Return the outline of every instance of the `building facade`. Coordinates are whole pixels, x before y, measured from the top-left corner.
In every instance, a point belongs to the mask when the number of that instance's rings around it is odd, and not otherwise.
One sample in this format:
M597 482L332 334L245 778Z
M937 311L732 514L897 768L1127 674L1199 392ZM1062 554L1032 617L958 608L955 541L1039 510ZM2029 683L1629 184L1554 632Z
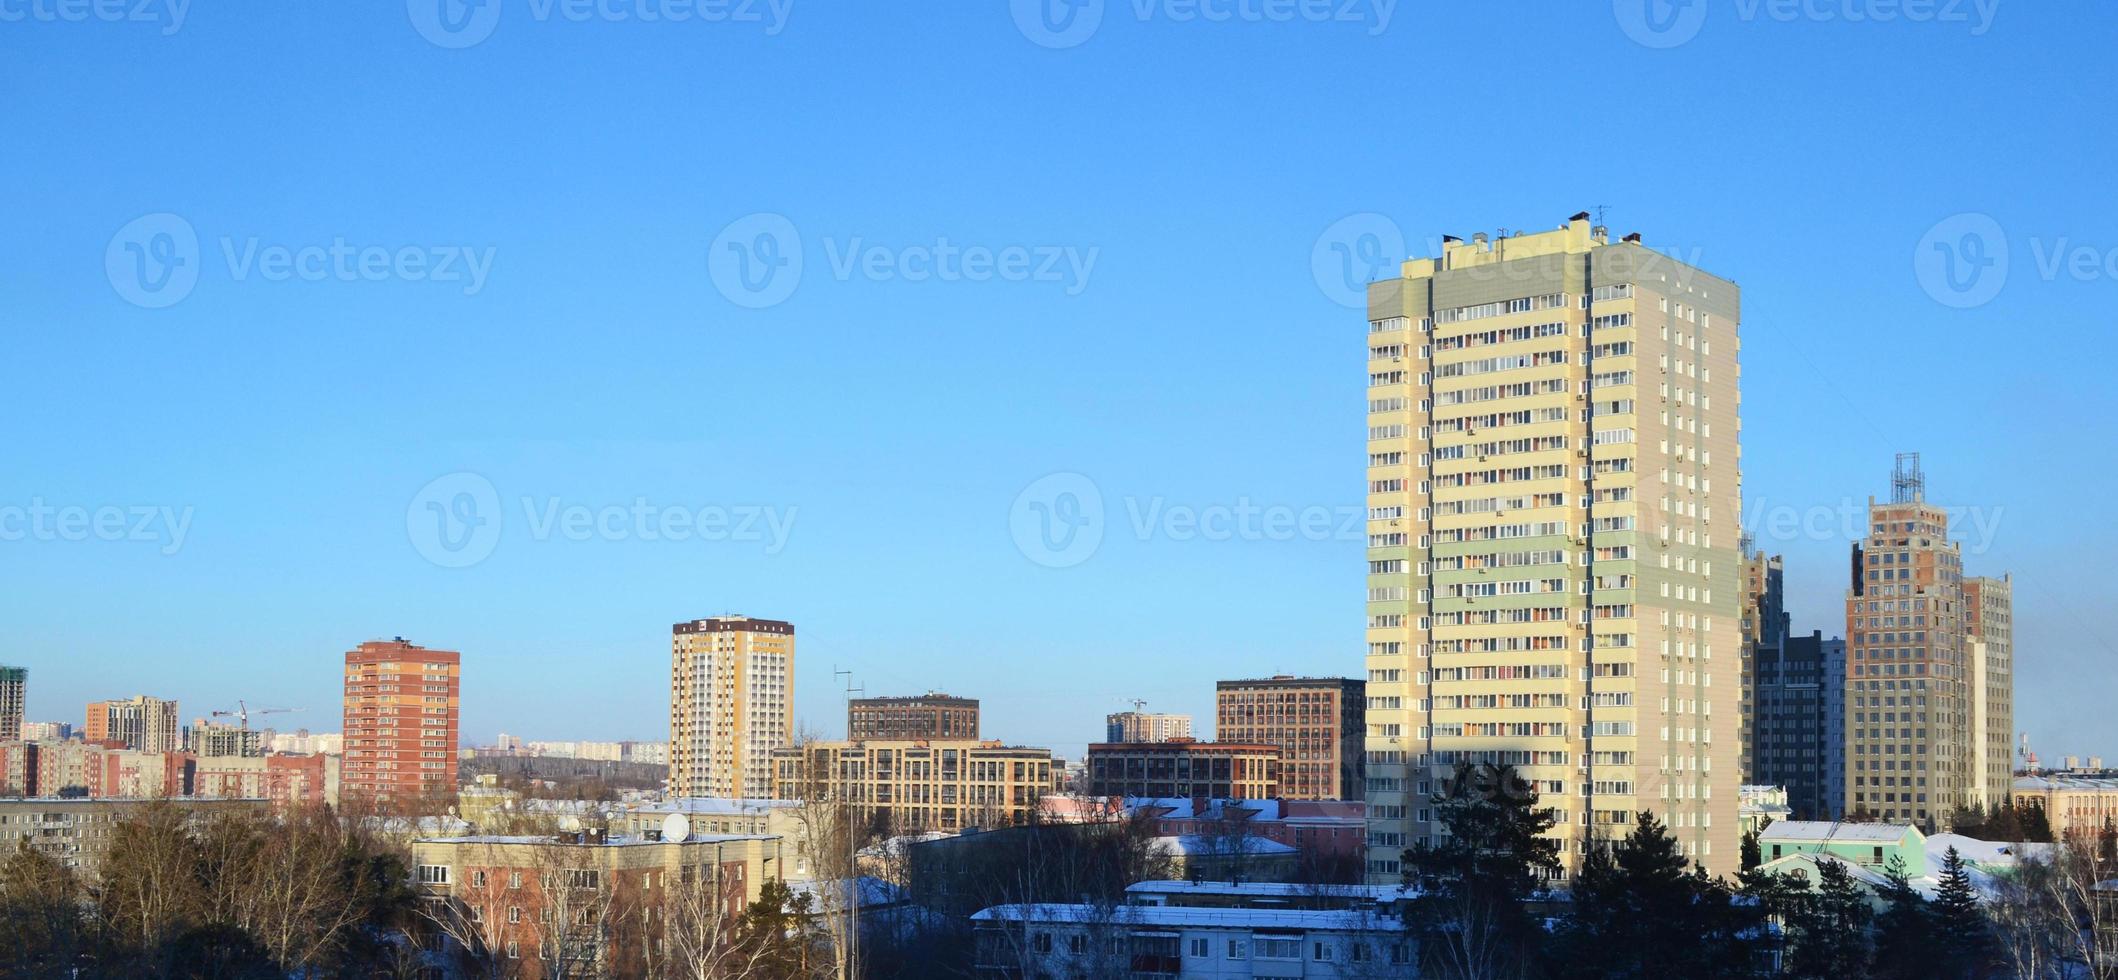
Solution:
M85 741L119 743L126 748L146 752L180 752L184 748L176 701L141 695L129 699L92 702L86 706Z
M728 615L679 623L672 627L672 648L669 791L672 796L735 798L772 798L773 751L791 743L794 733L795 630L789 622Z
M1402 921L1394 916L1357 909L1224 908L1165 905L1123 905L1111 908L1082 904L995 905L972 914L977 974L1007 980L1070 976L1114 976L1192 978L1356 978L1414 976L1416 955Z
M1158 742L1193 738L1193 722L1189 715L1181 714L1129 711L1109 714L1106 720L1106 741L1114 743Z
M1279 796L1291 799L1330 800L1362 800L1365 781L1365 681L1353 679L1281 676L1263 679L1229 680L1217 682L1216 740L1226 742L1267 744L1279 747Z
M2118 822L2118 778L2048 775L2019 777L2012 784L2014 799L2018 807L2033 802L2042 806L2055 839L2091 837L2100 833L2108 822Z
M1789 636L1753 649L1746 699L1750 702L1747 778L1754 783L1784 787L1793 816L1799 820L1836 820L1844 814L1844 721L1845 643L1839 639L1824 640L1819 630L1806 637Z
M784 851L775 837L691 834L679 840L586 833L556 837L470 837L417 839L411 843L417 881L437 920L454 922L455 931L473 933L508 966L506 975L528 980L557 976L647 976L650 949L666 964L697 948L696 935L687 943L663 930L727 930L768 881L778 877ZM684 963L684 973L711 974L701 956Z
M978 700L931 692L922 696L851 699L848 706L848 739L852 741L881 740L979 740L980 709Z
M1868 535L1852 547L1851 585L1847 593L1846 808L1886 820L1945 830L1955 811L1973 805L1997 805L2009 784L1994 784L1987 755L1998 752L1997 765L2009 765L2009 738L1994 746L1987 728L1996 713L2012 721L2012 707L1996 708L1989 694L1988 649L1982 634L1972 632L1959 543L1950 540L1948 511L1926 501L1918 454L1899 455L1890 502L1870 501ZM2006 622L2005 590L1987 583L1979 588L1984 623L2001 630Z
M1963 584L1968 666L1972 672L1972 736L1976 744L1974 768L1977 801L1989 809L2006 801L2013 787L2015 734L2013 724L2012 576L2004 575L1998 578L1967 577Z
M201 757L220 757L224 756L255 757L264 755L263 733L238 726L213 722L203 719L197 719L184 730L185 749Z
M1155 743L1098 743L1087 746L1087 794L1100 797L1172 797L1262 800L1279 796L1280 749L1274 744L1174 741Z
M91 881L102 856L106 852L115 826L133 811L152 802L144 799L71 799L31 798L27 799L0 799L0 852L12 854L21 843L60 862ZM214 800L210 801L187 801L181 804L189 819L201 823L218 813L260 809L266 804L261 800Z
M341 780L343 795L372 801L401 803L455 794L459 740L461 656L458 652L423 648L399 638L366 642L345 654L343 708L344 761Z
M0 741L10 741L22 739L26 704L27 668L0 665Z
M885 818L893 833L955 832L974 827L981 829L1027 823L1045 795L1054 791L1054 764L1049 749L1007 746L988 741L925 741L818 742L774 751L772 795L782 800L835 801L848 804L864 819Z
M1742 621L1740 724L1739 728L1741 765L1746 777L1763 783L1770 780L1753 776L1757 767L1754 739L1758 722L1756 716L1756 665L1761 656L1772 657L1790 631L1790 617L1784 610L1784 561L1782 557L1752 551L1747 535L1739 546L1744 556L1744 599Z
M1733 283L1643 247L1635 234L1615 243L1583 213L1551 232L1443 242L1440 256L1405 261L1398 276L1369 285L1367 638L1369 871L1374 881L1397 881L1404 849L1439 834L1430 800L1456 761L1512 763L1559 812L1558 837L1570 869L1593 839L1625 834L1638 811L1655 810L1689 857L1715 872L1733 873L1739 860L1741 583L1738 352L1740 292Z

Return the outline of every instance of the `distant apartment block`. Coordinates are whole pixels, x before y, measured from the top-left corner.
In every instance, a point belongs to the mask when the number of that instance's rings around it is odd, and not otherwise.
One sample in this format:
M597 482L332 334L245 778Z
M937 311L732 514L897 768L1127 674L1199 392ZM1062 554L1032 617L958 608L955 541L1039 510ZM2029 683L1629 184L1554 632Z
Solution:
M1158 742L1193 738L1193 721L1189 715L1183 714L1142 712L1137 710L1107 715L1106 742L1115 743Z
M24 721L22 725L20 737L26 741L62 741L75 737L75 726L66 722L32 722Z
M31 799L0 799L0 853L12 854L23 843L73 869L86 880L93 880L100 861L109 846L113 825L150 801L138 799ZM204 821L219 813L262 809L265 800L215 800L211 801L185 801L183 807L191 821Z
M1973 698L1972 737L1977 746L1973 766L1981 804L1992 807L2008 798L2014 783L2012 576L2004 575L1998 578L1966 577L1963 581L1967 659Z
M1367 759L1370 881L1399 881L1404 849L1440 837L1433 800L1455 762L1513 764L1559 812L1553 835L1570 870L1594 839L1625 835L1641 810L1655 811L1687 857L1721 875L1737 869L1742 583L1738 362L1741 291L1736 284L1644 246L1637 234L1614 240L1584 212L1548 231L1443 239L1438 256L1413 258L1367 289Z
M85 740L91 742L114 742L136 751L161 753L182 751L184 747L176 701L140 695L129 699L92 702L86 708Z
M1227 680L1217 683L1216 739L1223 742L1269 744L1280 749L1278 776L1280 798L1309 800L1362 800L1365 780L1364 745L1366 730L1365 681L1350 679L1281 676L1263 679Z
M789 622L729 615L673 624L672 638L669 791L673 797L772 798L773 751L792 743L794 732L795 629Z
M978 740L980 736L980 706L978 700L931 692L920 696L860 698L851 700L848 707L848 739L853 741L876 740Z
M1004 745L986 740L925 741L822 742L776 750L772 756L774 767L773 797L788 800L829 800L849 804L863 819L884 816L894 833L948 832L1026 823L1045 796L1055 790L1054 762L1048 749Z
M2084 777L2050 774L2039 776L2027 776L2013 780L2012 789L2016 805L2032 803L2042 805L2055 839L2092 838L2101 833L2108 824L2118 822L2118 778L2100 777Z
M1852 581L1847 593L1847 808L1883 819L1943 829L1959 808L2000 804L2009 786L1995 775L2009 761L2010 740L1994 740L1990 727L1998 718L2012 719L2012 663L1991 657L2010 658L2007 580L1979 580L1967 590L1959 544L1949 539L1949 512L1926 501L1918 454L1899 455L1889 502L1870 500L1868 535L1852 548ZM1981 606L1975 621L1967 600L1975 594Z
M313 733L303 729L290 733L268 732L265 741L266 748L274 753L344 755L344 736L340 733Z
M103 798L146 798L187 796L192 793L193 757L183 752L144 752L118 747L116 742L37 742L16 741L0 743L0 795Z
M1845 715L1845 641L1823 638L1819 630L1807 637L1787 636L1773 644L1755 647L1750 668L1751 681L1746 690L1752 734L1746 746L1750 761L1745 775L1751 783L1783 787L1794 820L1837 820L1844 814Z
M457 652L424 648L399 638L366 642L345 654L343 710L345 752L342 782L346 796L377 801L404 802L456 792L459 731L461 656Z
M1777 651L1781 642L1790 632L1790 617L1784 608L1784 558L1777 555L1768 556L1761 551L1752 551L1747 534L1738 548L1744 556L1744 588L1741 627L1740 675L1741 685L1739 739L1742 770L1747 776L1756 770L1752 739L1756 728L1754 666L1762 650ZM1755 782L1771 782L1759 777Z
M1155 743L1098 743L1087 746L1087 793L1094 797L1183 797L1261 800L1279 796L1280 749L1275 744L1175 741Z
M264 755L262 732L241 727L199 719L185 729L185 749L201 757L252 757Z
M0 665L0 741L10 741L23 738L24 717L26 708L27 668Z

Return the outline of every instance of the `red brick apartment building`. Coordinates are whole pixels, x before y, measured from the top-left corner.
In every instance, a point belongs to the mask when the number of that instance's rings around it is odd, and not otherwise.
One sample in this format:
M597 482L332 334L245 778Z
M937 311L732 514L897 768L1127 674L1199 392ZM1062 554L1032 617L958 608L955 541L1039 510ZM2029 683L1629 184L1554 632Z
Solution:
M458 766L460 653L419 647L400 638L366 642L345 655L343 793L350 798L400 802L455 792Z
M1361 800L1365 790L1365 681L1354 679L1281 676L1218 682L1215 738L1224 741L1269 744L1279 748L1279 795L1288 799L1333 800Z

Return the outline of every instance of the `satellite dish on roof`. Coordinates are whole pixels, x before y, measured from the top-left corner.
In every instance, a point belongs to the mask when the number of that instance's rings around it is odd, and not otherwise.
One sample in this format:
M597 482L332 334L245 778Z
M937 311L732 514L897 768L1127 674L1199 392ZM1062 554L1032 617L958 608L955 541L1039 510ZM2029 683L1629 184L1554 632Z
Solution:
M582 827L580 819L572 815L565 815L558 820L557 825L562 832L572 833L580 831Z
M683 813L670 813L662 823L661 830L662 840L681 842L689 839L691 831L690 821Z

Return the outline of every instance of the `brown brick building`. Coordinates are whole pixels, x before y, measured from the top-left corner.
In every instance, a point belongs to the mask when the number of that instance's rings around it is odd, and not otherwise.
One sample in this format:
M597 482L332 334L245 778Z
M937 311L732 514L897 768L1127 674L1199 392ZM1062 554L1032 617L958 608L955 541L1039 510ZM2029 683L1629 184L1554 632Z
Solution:
M1281 795L1279 785L1280 749L1268 744L1177 740L1157 743L1097 743L1087 746L1088 794L1094 796L1178 798L1268 799Z
M1363 751L1366 719L1365 682L1356 679L1277 676L1263 679L1221 681L1217 685L1216 738L1222 741L1265 744L1279 748L1279 795L1287 799L1362 800L1366 775Z
M345 655L343 711L345 750L341 789L346 797L401 802L456 792L459 735L460 653L419 647L401 639L365 642Z
M980 725L980 708L978 700L931 692L923 696L862 698L850 701L848 709L848 739L852 741L877 740L978 740Z

